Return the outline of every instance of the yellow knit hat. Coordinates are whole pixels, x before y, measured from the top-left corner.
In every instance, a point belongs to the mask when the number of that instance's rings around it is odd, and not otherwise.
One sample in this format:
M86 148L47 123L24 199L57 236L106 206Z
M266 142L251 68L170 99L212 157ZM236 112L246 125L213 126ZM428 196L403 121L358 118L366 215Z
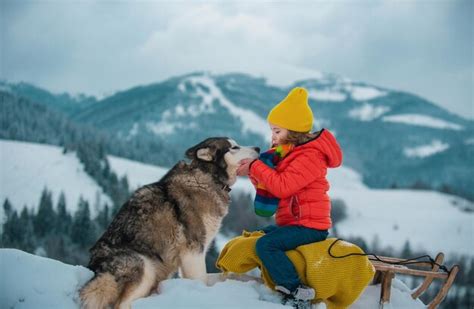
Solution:
M296 87L291 90L287 97L275 106L269 113L266 120L270 123L289 130L299 132L308 132L312 129L313 121L313 114L308 102L308 93L306 89L301 87Z

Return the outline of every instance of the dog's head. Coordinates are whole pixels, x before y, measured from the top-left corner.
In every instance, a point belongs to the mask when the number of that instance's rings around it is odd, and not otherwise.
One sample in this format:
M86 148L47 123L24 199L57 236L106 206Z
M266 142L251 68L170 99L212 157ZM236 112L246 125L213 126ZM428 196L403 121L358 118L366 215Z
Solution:
M235 184L236 178L236 171L240 161L244 159L254 159L258 158L260 149L257 147L239 146L234 140L224 137L212 137L214 138L209 138L192 147L186 151L186 157L192 160L194 164L200 165L210 172L217 173L220 180L229 185Z

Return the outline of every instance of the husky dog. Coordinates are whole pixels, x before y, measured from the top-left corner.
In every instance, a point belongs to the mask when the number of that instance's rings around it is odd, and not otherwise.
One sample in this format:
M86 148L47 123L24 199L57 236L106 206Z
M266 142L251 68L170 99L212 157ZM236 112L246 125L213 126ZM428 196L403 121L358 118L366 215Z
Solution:
M230 186L236 182L236 171L240 160L248 158L258 158L258 147L242 147L229 138L209 138L186 151L186 157L192 160L189 164L181 160L160 181L140 187L122 207L107 229L90 251L91 257L88 267L96 274L79 292L83 308L130 308L133 300L147 296L156 289L160 282L170 277L180 269L184 278L207 280L205 260L206 251L219 229L222 220L228 211Z

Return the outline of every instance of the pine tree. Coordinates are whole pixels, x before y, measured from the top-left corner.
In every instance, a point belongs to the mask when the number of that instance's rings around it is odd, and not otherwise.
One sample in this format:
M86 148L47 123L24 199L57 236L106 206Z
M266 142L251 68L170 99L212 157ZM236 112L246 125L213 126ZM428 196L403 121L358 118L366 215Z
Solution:
M466 290L466 291L462 300L463 309L464 308L473 308L474 304L474 294L470 288L468 287Z
M49 234L53 231L56 220L56 215L53 208L52 196L51 192L44 188L40 200L39 209L34 221L34 230L36 235L40 237L44 237Z
M11 211L9 216L3 225L3 231L1 239L1 243L2 247L11 248L19 248L21 241L21 231L19 218L17 214L16 210Z
M401 255L402 258L408 258L412 257L412 252L409 240L406 240L406 241L402 250Z
M119 194L120 192L118 203L121 207L128 199L130 194L129 190L129 186L128 179L126 175L124 175L120 180L118 186Z
M110 216L110 210L108 205L106 203L105 206L103 208L99 213L96 220L100 228L104 230L108 227L109 224L111 219Z
M335 199L331 201L331 216L333 223L334 227L338 223L344 220L347 216L347 207L344 201L344 200L339 199Z
M84 200L81 195L78 205L78 208L74 216L73 223L71 229L71 237L72 241L80 246L80 247L85 248L91 244L94 240L95 236L95 231L94 226L90 218L90 213L89 206L88 202Z
M376 254L381 250L380 245L380 240L378 235L375 235L372 241L371 246L370 246L372 251Z
M12 206L8 198L6 198L3 204L3 207L6 218L10 217L12 213Z
M56 232L60 235L68 235L71 226L72 220L71 215L67 212L66 205L66 201L64 192L61 191L57 206L57 215Z
M110 165L108 160L104 160L104 166L102 170L102 179L106 179L110 176L111 170Z
M29 213L27 208L25 204L22 210L19 220L22 237L21 242L20 249L21 249L27 252L33 253L36 246L35 244L35 240L33 224L32 217Z

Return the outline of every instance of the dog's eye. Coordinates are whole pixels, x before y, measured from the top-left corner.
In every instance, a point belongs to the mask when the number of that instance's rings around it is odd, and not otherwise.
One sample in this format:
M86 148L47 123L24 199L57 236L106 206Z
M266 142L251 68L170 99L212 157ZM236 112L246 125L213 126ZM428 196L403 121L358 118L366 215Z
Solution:
M240 148L239 146L234 146L230 149L235 150L241 149Z

